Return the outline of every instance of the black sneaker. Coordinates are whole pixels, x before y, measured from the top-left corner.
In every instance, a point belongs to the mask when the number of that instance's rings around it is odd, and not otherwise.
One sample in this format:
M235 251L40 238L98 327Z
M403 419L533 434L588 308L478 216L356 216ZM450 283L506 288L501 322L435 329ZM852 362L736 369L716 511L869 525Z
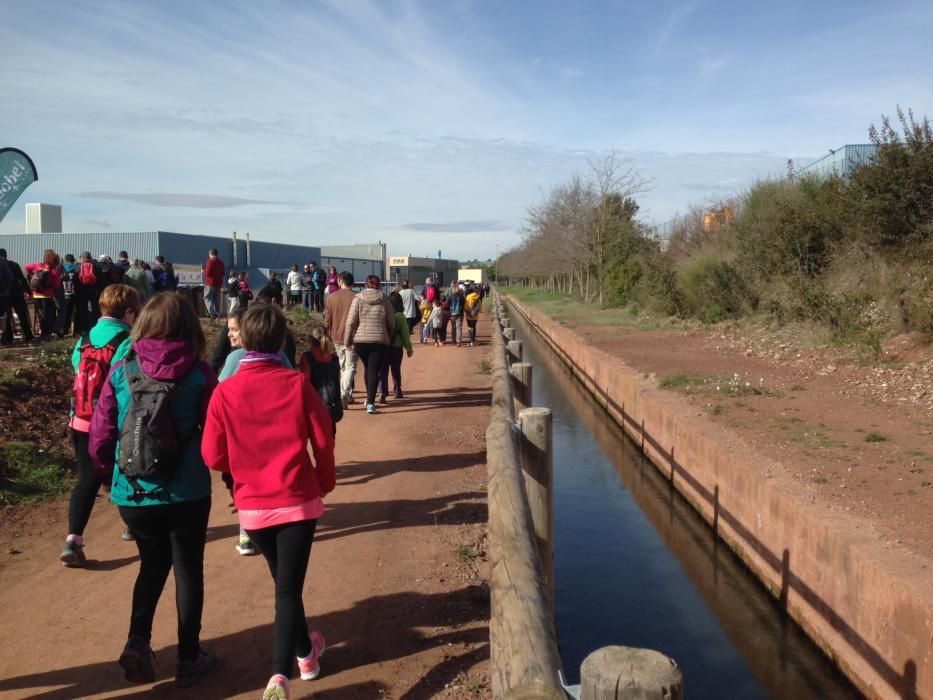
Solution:
M198 656L192 660L179 660L177 666L175 683L176 687L189 687L195 684L204 676L212 670L216 662L216 656L213 651L204 647L200 647Z
M154 654L148 641L137 635L133 635L129 639L119 659L119 664L124 670L125 680L136 683L150 683L156 680L152 661Z
M83 545L67 539L60 555L60 559L65 567L83 567L86 563L86 557L83 552Z

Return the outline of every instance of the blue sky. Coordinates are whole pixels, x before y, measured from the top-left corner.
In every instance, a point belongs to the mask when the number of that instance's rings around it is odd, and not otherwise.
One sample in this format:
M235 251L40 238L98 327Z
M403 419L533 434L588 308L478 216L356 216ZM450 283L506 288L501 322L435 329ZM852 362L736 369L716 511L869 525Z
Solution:
M697 203L739 192L756 179L784 172L787 157L806 163L843 144L866 142L868 125L902 105L933 116L933 2L911 2L583 2L555 1L313 2L103 2L33 0L3 3L2 16L0 146L20 147L34 159L40 176L0 224L0 234L24 231L24 202L61 203L67 232L167 230L217 235L249 231L256 239L311 244L387 241L389 254L488 257L517 243L526 208L552 187L613 150L653 184L639 199L645 220L661 222Z

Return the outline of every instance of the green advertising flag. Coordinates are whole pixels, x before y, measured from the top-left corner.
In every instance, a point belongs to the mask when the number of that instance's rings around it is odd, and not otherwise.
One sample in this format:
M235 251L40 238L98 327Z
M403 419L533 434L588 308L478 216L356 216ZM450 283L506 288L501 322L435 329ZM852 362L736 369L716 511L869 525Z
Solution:
M0 222L25 189L38 179L37 171L31 159L24 152L14 148L1 148L0 153Z

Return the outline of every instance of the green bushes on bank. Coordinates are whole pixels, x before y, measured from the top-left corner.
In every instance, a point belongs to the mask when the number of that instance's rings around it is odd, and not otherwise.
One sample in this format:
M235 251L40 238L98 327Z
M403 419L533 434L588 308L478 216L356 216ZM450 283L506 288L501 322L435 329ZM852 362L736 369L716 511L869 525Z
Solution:
M886 334L900 331L933 334L933 133L929 121L898 109L899 130L886 117L868 133L877 150L873 161L855 169L848 179L793 176L758 182L737 199L711 207L721 215L708 222L699 206L679 221L665 247L635 218L638 210L632 191L614 194L603 187L589 197L554 197L532 213L533 231L521 247L501 257L505 275L549 290L598 299L606 306L626 306L711 323L762 312L781 323L807 321L824 325L831 340L876 355ZM565 248L577 241L575 267L561 265L559 240Z

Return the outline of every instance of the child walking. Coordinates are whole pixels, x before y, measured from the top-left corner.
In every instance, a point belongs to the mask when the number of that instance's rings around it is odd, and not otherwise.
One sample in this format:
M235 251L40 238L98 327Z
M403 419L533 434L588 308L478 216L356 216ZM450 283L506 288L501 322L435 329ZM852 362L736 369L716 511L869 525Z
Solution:
M426 344L432 332L431 327L429 323L429 319L433 309L433 304L422 297L419 307L421 318L422 329L421 332L421 343Z
M441 338L442 333L443 315L442 301L437 297L433 302L433 307L429 315L426 326L430 328L435 347L439 347L443 345Z
M274 640L272 673L263 696L264 700L287 700L296 655L302 679L311 680L320 674L319 658L324 654L325 641L321 632L308 632L302 595L316 524L325 511L322 497L332 491L335 485L334 448L331 419L318 394L302 374L283 368L280 353L285 343L287 321L282 311L273 305L255 305L249 308L240 321L240 341L245 350L238 373L219 385L209 404L201 452L209 468L233 475L234 499L243 526L267 561L274 582L275 594ZM314 455L313 464L307 448L309 441Z
M323 324L316 324L311 328L308 339L310 350L302 354L299 369L318 393L332 420L334 438L336 435L336 423L343 418L343 405L341 397L340 378L341 373L339 360L336 354L336 347Z
M72 362L76 375L73 387L72 410L69 426L75 452L78 478L70 497L68 522L69 532L59 558L66 567L83 567L86 563L83 535L91 514L101 483L89 452L89 432L92 417L111 365L123 359L131 348L130 331L141 306L139 294L129 285L109 285L100 296L101 318L88 334L79 339L72 354Z

